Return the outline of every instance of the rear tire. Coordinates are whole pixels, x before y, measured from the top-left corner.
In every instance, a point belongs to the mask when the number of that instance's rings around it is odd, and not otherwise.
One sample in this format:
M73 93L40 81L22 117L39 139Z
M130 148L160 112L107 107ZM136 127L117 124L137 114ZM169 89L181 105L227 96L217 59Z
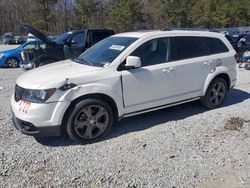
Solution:
M110 105L107 103L103 101L95 99L87 99L78 103L74 108L67 121L66 129L68 134L71 139L83 144L92 143L98 141L100 141L110 130L114 122L114 116L113 111Z
M218 78L220 77L216 78L210 83L210 84L206 92L205 96L201 98L201 103L206 107L210 109L213 109L219 107L223 102L225 98L228 91L228 86L226 81L222 78Z

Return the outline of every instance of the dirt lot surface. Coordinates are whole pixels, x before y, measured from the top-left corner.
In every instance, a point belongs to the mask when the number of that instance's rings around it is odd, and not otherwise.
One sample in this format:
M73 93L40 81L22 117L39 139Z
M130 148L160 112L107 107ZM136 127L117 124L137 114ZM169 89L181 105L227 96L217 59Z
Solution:
M13 49L18 47L20 45L0 45L0 52L3 51Z
M123 120L115 125L105 140L98 143L86 145L79 145L71 141L67 137L57 138L46 138L38 140L20 133L12 126L11 119L10 100L17 76L23 73L18 69L0 69L0 187L84 187L88 188L111 187L187 187L195 187L246 188L250 187L250 76L250 72L245 70L238 70L238 81L236 87L230 91L222 107L214 110L206 110L198 102L194 102L142 115Z

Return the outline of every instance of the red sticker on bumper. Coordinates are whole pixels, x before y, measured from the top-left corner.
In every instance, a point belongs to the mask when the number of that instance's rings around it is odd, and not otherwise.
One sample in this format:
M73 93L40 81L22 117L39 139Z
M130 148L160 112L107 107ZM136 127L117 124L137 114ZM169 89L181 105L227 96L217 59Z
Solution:
M19 104L19 112L28 113L29 108L31 104L31 102L23 101L22 100Z

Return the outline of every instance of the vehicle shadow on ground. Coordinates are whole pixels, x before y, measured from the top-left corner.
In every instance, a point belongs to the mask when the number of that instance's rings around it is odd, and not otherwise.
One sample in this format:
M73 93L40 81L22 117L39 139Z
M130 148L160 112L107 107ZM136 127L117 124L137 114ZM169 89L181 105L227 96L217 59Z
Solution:
M209 111L201 105L199 101L195 101L188 103L156 111L143 114L128 118L122 120L114 125L112 129L105 139L111 139L128 133L146 130L146 129L165 123L169 121L175 121L184 119L191 116L200 114ZM221 108L227 107L235 104L240 103L249 98L250 98L250 93L237 89L232 89L228 94ZM56 147L60 146L77 145L77 143L70 140L66 135L61 137L40 138L36 140L43 145L48 146Z

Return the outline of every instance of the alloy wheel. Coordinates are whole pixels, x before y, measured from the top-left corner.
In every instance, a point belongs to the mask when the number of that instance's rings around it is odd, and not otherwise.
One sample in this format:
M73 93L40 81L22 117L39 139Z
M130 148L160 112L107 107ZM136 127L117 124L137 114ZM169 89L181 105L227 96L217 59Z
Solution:
M96 138L102 134L106 129L108 125L109 121L109 116L107 110L103 107L99 105L89 105L82 109L77 115L74 122L74 127L75 131L81 138L89 140L92 139Z
M18 67L18 61L16 59L10 58L12 59L8 59L6 64L8 64L6 65L10 68L14 68Z
M209 96L209 100L210 104L213 104L211 105L216 106L220 104L223 100L226 94L226 85L225 87L224 83L220 82L216 82L218 83L215 83L210 92Z

